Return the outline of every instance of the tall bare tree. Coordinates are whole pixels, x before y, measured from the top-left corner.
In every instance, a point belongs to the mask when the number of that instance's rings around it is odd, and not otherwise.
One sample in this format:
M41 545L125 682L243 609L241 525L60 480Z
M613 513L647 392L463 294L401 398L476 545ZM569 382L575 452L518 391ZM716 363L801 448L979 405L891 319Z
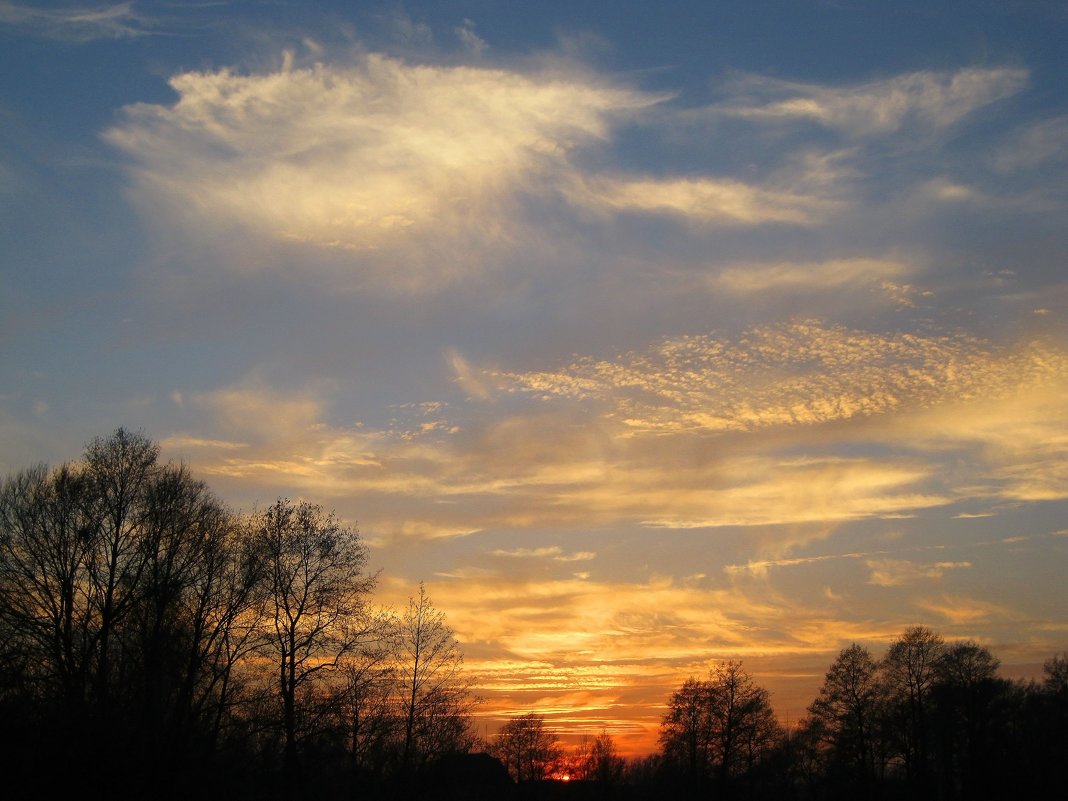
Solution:
M404 725L401 757L402 771L408 772L418 765L435 756L452 751L466 750L472 739L469 714L475 700L471 693L471 682L463 675L463 656L453 631L446 623L444 613L434 607L422 581L417 596L412 596L398 623L396 670Z
M543 716L533 712L511 718L501 729L490 746L490 752L504 764L516 782L543 780L553 772L562 755L562 750L556 735L546 726Z
M889 717L898 751L904 763L907 780L914 795L923 795L930 789L928 747L930 720L930 695L937 678L940 664L945 648L943 638L930 629L922 626L914 626L907 629L891 646L880 664L880 673L885 686Z
M55 749L71 749L64 758L99 767L123 761L133 768L121 774L141 790L177 775L188 775L191 761L202 765L208 732L217 732L230 707L229 677L246 646L258 580L253 561L241 547L232 516L183 466L158 462L158 447L142 435L119 429L112 436L91 441L83 462L25 470L8 479L0 490L0 619L32 675L38 715L48 715ZM194 740L198 740L199 758L190 760Z
M730 661L721 663L711 670L706 680L688 679L672 697L661 725L660 739L666 760L678 766L692 783L700 784L714 779L725 789L737 775L753 768L773 746L779 734L767 690L757 685L739 662Z
M584 742L579 749L576 769L577 777L600 784L606 790L613 788L622 783L626 767L626 760L620 755L614 739L607 731L603 731L590 742Z
M873 785L881 769L881 753L879 735L882 695L876 662L867 648L854 643L841 651L827 673L816 700L809 707L811 725L830 753L828 759L829 770L839 772L843 782L858 789L862 798L873 793Z
M280 499L256 518L256 540L267 570L266 649L274 664L284 746L284 764L289 788L292 792L299 773L298 755L300 700L312 696L318 683L333 671L369 637L371 627L366 612L366 599L376 580L365 572L367 553L355 530L343 526L334 515L313 504Z
M706 776L709 762L708 719L706 702L707 696L704 682L690 676L670 698L667 711L661 722L659 738L665 759L668 763L678 766L693 781Z
M149 550L145 541L146 535L147 496L162 467L158 464L159 446L140 433L132 433L120 428L110 437L93 439L87 447L85 455L85 474L91 486L92 519L96 530L88 564L93 605L97 616L97 640L94 690L99 707L105 714L109 714L116 632L125 617L140 599L141 580Z

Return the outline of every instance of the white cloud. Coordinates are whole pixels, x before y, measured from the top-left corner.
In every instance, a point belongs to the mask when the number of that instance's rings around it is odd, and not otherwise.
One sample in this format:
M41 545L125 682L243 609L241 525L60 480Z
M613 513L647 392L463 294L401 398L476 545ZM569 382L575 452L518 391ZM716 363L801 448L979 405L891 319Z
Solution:
M836 87L747 75L730 88L742 99L726 101L714 108L722 113L757 120L810 120L850 137L861 138L893 134L906 129L939 131L947 128L975 110L1017 93L1025 87L1028 77L1027 70L1011 68L969 68L951 72L917 72L877 81Z
M1065 145L1068 140L1068 116L1059 116L1024 128L1015 135L993 155L993 163L995 168L1002 172L1008 173L1034 169L1041 165L1051 162L1062 162L1066 160Z
M183 433L182 445L196 448L207 472L260 488L290 484L344 499L354 509L373 509L373 534L386 538L464 536L478 529L626 525L678 529L793 525L801 528L767 536L789 540L851 520L896 518L970 498L1005 502L1068 498L1068 421L1061 405L1068 369L1063 352L1046 346L1004 350L967 336L880 335L810 322L751 330L734 341L701 336L672 339L610 361L580 360L555 372L515 373L482 370L457 356L462 390L482 403L418 406L415 422L396 421L387 428L346 428L326 423L328 389L283 393L255 374L238 385L191 396L187 404L208 414L206 431ZM496 554L581 561L587 556L538 542L528 551ZM247 447L222 449L215 441L248 443Z
M476 55L480 55L486 51L489 47L486 41L479 37L475 30L475 23L469 19L465 19L462 25L457 27L455 31L464 49Z
M549 558L555 561L565 562L586 561L596 558L596 553L584 551L570 553L566 553L557 545L532 548L496 549L490 552L493 556L524 559L529 558Z
M322 418L324 408L320 399L307 390L297 394L284 393L270 387L262 375L255 371L240 383L213 391L194 394L188 399L194 407L208 413L220 428L232 435L244 434L267 441L284 442L303 435L314 429ZM180 439L183 446L193 445L219 447L222 442L230 442L230 438L221 441L193 436Z
M741 225L753 225L773 222L808 226L819 221L837 205L832 200L785 190L755 186L736 181L699 178L651 179L597 179L576 183L567 190L568 197L578 204L598 209L622 212L654 212L676 214L698 222Z
M126 2L97 6L75 6L53 9L34 8L0 0L0 24L8 24L47 38L83 42L99 39L113 39L137 37L147 35L152 27L152 21L136 11L134 2Z
M105 136L132 159L137 196L168 221L183 221L201 237L206 229L231 233L236 229L261 238L346 253L351 263L377 266L387 279L432 285L481 266L482 256L493 248L512 245L518 233L517 194L547 191L574 172L568 158L576 147L608 137L616 117L634 114L663 97L614 86L582 74L525 74L500 69L415 65L371 54L354 66L293 67L290 59L278 73L245 75L230 71L180 74L170 81L180 99L171 107L143 104L126 107L124 121Z

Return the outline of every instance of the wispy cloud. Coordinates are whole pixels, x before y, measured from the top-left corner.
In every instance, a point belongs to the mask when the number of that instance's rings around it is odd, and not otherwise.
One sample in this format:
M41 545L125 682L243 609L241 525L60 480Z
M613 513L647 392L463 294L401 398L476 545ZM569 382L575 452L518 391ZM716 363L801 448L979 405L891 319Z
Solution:
M465 19L462 25L455 28L455 32L465 50L477 56L483 54L489 47L488 43L477 34L475 28L475 23L469 19Z
M871 572L869 582L874 585L885 587L904 585L920 580L938 580L949 570L972 568L972 563L967 561L922 563L899 559L882 558L868 560L867 565Z
M81 42L103 39L133 38L147 35L153 31L154 21L135 10L135 2L126 2L94 6L73 6L51 9L32 7L0 0L0 23L17 27L32 34L54 39Z
M494 556L513 558L550 558L555 561L567 562L591 560L597 557L595 553L586 551L566 553L558 546L545 546L547 547L506 549L497 549L490 552Z
M733 264L723 269L709 281L714 285L741 294L772 292L824 293L828 290L855 284L874 284L881 286L916 273L916 267L905 260L858 257L833 259L817 262L790 262Z
M668 340L610 361L580 360L552 372L507 372L466 365L465 395L476 385L482 391L463 406L425 405L387 428L328 424L330 387L286 393L270 386L261 372L213 393L192 394L190 404L208 416L206 430L182 434L206 472L251 486L306 487L373 511L377 538L462 536L486 529L626 524L656 529L713 529L734 526L809 526L816 530L851 520L903 517L968 498L997 502L1068 498L1068 422L1060 400L1068 383L1068 356L1045 345L1006 350L969 336L879 335L811 322L755 329L734 340L702 336ZM567 553L542 543L499 551L497 556L563 558ZM242 449L211 447L211 440L250 443Z
M1011 173L1034 169L1044 164L1062 162L1068 159L1065 152L1065 143L1068 139L1068 116L1060 116L1029 125L1016 132L1007 143L997 150L992 157L995 168L1004 173Z
M485 253L515 243L521 198L572 180L571 152L576 148L608 137L615 121L658 102L664 97L614 85L585 74L523 73L501 69L412 65L374 53L353 66L294 66L291 55L277 73L245 75L230 71L179 74L170 81L180 98L174 106L138 105L127 108L125 122L106 133L106 139L131 157L138 195L171 220L210 230L236 227L271 240L342 252L349 270L380 271L378 277L411 287L440 285L459 273L482 268Z
M725 225L753 225L771 223L784 223L796 225L813 225L836 207L835 201L826 198L728 180L676 178L620 180L600 179L585 181L568 188L567 196L575 203L604 211L621 212L650 212L677 215L696 222Z
M918 605L938 615L944 622L954 626L966 626L993 619L1011 619L1016 616L1012 611L1003 605L967 596L948 595L921 600Z
M969 68L951 72L918 72L878 81L835 87L750 75L737 78L730 87L733 98L714 107L721 113L761 121L808 120L852 138L864 138L894 134L906 129L921 132L944 130L975 110L1017 93L1027 85L1028 71L1014 68Z

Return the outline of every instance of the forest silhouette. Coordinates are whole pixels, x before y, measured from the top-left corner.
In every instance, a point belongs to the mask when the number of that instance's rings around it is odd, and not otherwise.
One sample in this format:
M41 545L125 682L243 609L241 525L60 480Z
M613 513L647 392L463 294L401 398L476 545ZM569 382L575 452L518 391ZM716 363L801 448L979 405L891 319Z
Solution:
M806 718L788 727L775 718L770 695L739 662L723 662L684 682L666 701L656 754L622 758L609 731L568 749L538 712L516 716L485 740L475 733L475 679L464 672L461 645L421 585L400 612L376 608L367 550L357 531L317 505L280 498L264 510L243 514L230 510L182 464L161 463L159 446L144 435L121 429L88 443L82 459L53 468L35 465L6 477L0 490L0 739L8 787L82 798L373 799L617 798L622 799L928 799L932 801L1056 797L1068 783L1068 657L1052 656L1040 681L1012 681L998 675L999 659L982 643L947 640L927 627L909 627L879 657L858 643L844 648L830 666Z

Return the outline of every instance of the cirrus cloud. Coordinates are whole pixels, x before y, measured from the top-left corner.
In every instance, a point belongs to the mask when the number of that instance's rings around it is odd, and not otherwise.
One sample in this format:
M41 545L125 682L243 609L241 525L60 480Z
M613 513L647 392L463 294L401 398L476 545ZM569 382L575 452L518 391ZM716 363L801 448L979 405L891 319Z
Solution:
M665 98L580 74L527 74L503 69L414 65L373 53L352 66L295 66L291 54L277 73L242 74L229 70L181 73L170 80L179 100L171 106L140 104L127 107L124 120L104 136L131 159L135 193L168 222L246 232L266 239L346 252L366 269L382 254L388 268L404 265L423 249L423 280L433 283L435 271L470 269L484 249L511 244L516 235L516 208L525 194L547 191L574 171L569 158L577 148L608 137L616 119L633 115ZM441 259L442 249L451 246L459 258Z
M719 112L758 121L810 120L852 138L883 136L909 128L917 132L944 130L975 110L1020 92L1027 85L1028 70L1003 67L999 68L966 68L951 72L917 72L880 80L836 87L751 75L736 78L730 89L741 98L713 107Z

